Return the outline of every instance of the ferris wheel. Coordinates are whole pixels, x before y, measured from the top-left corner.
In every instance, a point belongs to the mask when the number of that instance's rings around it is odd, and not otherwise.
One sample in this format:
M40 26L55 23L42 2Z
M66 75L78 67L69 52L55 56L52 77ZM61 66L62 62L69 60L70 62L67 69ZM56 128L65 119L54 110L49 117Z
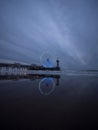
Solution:
M40 61L43 67L50 67L50 68L55 66L55 58L52 54L47 52L48 53L43 53L41 57L40 56Z

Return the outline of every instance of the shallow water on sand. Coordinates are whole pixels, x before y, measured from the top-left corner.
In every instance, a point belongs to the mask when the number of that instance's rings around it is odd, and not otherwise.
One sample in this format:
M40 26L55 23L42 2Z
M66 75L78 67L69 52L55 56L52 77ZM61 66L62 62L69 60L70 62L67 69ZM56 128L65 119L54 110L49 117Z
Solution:
M52 77L46 77L38 78L36 77L32 79L28 78L27 79L21 78L18 75L18 78L12 80L10 79L0 80L0 110L1 130L6 129L10 129L17 130L21 129L40 130L46 129L53 130L57 129L61 130L80 129L85 130L89 129L96 130L98 129L98 77L97 73L92 72L79 72L71 71L73 72L65 71L67 72L57 73L61 76L57 79Z

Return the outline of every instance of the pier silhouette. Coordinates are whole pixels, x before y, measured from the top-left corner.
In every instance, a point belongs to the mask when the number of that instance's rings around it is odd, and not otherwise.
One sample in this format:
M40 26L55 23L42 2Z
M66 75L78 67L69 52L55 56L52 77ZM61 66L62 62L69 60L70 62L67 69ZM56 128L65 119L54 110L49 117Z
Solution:
M54 71L60 71L59 62L58 58L56 62L57 62L57 65L55 67L51 67L47 65L46 67L42 65L38 65L34 64L28 65L17 63L0 63L0 70L8 70L6 71L11 70L9 71L18 70L22 70L20 71L24 70L22 71L27 70L40 70L47 71L45 70L49 71L47 70ZM47 59L48 61L46 62L49 62L49 59Z

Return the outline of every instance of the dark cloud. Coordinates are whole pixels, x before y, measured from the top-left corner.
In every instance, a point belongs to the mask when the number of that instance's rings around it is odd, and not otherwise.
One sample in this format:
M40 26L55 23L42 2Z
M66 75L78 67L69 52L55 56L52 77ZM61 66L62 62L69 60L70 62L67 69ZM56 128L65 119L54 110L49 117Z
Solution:
M61 62L61 66L65 68L73 67L77 68L78 67L93 67L93 68L98 66L98 57L97 59L98 51L98 36L97 38L98 30L98 1L96 0L60 0L28 0L30 1L24 0L0 0L0 58L3 59L7 59L20 61L30 63L37 62L35 63L40 63L39 59L42 54L48 51L49 52L57 58L58 57L59 57Z

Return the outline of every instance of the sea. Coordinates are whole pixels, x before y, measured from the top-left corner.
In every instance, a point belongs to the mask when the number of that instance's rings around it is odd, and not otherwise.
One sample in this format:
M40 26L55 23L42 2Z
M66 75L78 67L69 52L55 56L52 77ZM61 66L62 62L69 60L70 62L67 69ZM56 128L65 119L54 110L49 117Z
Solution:
M65 71L57 72L50 72L48 71L44 73L44 72L33 72L18 73L18 74L14 72L9 74L7 73L0 73L0 130L98 130L98 72L96 71L83 71L67 70L63 70Z

